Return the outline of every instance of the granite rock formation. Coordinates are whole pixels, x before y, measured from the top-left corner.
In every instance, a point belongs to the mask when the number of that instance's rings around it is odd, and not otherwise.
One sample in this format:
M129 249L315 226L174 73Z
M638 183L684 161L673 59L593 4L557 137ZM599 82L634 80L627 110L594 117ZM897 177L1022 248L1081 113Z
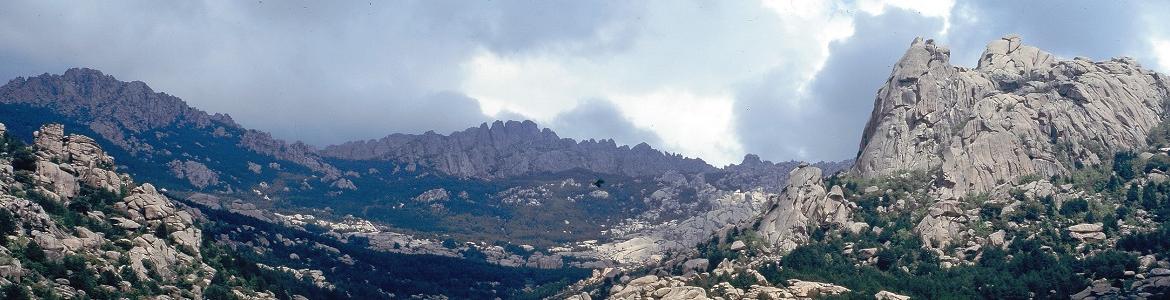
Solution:
M809 236L807 230L810 226L817 227L821 225L834 224L845 227L851 224L851 203L843 198L841 187L836 186L826 189L821 169L806 165L802 165L792 171L783 192L772 199L770 209L764 213L757 229L765 242L780 251L789 251L806 242Z
M202 235L191 212L162 195L150 184L135 185L128 175L116 173L113 160L90 138L74 134L66 135L62 125L51 124L40 127L30 148L35 152L36 170L31 180L14 179L10 171L0 175L4 188L0 196L0 209L11 218L13 234L6 238L6 247L13 247L23 243L25 248L34 244L43 250L47 259L57 261L80 257L89 268L69 272L110 272L121 278L119 286L100 286L107 291L128 291L133 288L128 281L157 283L164 286L158 294L146 296L170 299L200 299L217 270L207 265L201 257ZM7 248L0 246L0 261L16 263L0 266L0 284L14 284L52 288L54 295L66 298L86 298L86 292L63 278L45 278L52 274L22 267ZM75 225L68 225L60 215L62 208L76 210L76 204L95 205L93 191L107 192L109 197L117 197L109 207L91 207L81 216L85 221L72 220ZM11 170L12 159L0 159L0 169ZM162 281L189 283L180 287ZM128 189L127 195L119 195Z
M1170 77L1143 68L1130 57L1093 62L1083 57L1065 61L1034 47L1022 44L1020 36L1009 35L990 43L974 69L950 65L950 50L929 40L915 39L903 57L898 61L885 85L878 91L870 120L864 130L860 152L853 171L867 178L886 176L903 170L929 170L938 172L943 197L962 197L968 193L985 192L998 185L1015 181L1019 176L1034 174L1044 177L1067 174L1075 162L1091 165L1100 163L1115 151L1145 147L1147 133L1161 122L1170 90Z

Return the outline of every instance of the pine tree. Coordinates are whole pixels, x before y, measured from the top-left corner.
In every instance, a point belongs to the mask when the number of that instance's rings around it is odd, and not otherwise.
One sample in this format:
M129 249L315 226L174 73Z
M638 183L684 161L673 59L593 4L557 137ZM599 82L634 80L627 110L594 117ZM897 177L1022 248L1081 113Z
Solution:
M1142 203L1141 200L1141 188L1135 184L1131 184L1127 192L1126 198L1126 202L1132 204Z

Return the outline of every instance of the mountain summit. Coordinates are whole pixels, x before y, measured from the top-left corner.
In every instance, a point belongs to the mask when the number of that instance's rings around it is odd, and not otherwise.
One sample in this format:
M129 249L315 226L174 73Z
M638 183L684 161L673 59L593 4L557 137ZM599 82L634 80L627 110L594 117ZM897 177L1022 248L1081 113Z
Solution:
M950 65L950 49L935 44L932 40L915 39L903 57L896 63L886 84L878 91L871 117L864 131L854 171L868 179L908 170L938 170L938 183L955 197L971 192L983 192L1024 175L1038 175L1045 178L1055 175L1067 175L1075 164L1095 165L1109 159L1114 151L1145 148L1147 133L1163 120L1167 105L1164 101L1170 93L1170 77L1142 68L1133 58L1117 58L1097 63L1081 57L1063 61L1037 48L1023 44L1020 36L1010 35L989 43L974 69Z

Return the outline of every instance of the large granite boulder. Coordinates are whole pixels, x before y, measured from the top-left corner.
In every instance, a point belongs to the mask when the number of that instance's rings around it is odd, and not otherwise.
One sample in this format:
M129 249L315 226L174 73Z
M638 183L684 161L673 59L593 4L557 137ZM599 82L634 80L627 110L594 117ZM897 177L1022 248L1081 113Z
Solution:
M830 190L826 190L822 176L822 172L819 168L803 165L790 172L788 181L782 193L774 198L769 210L764 214L757 230L765 241L775 249L783 252L791 250L808 240L807 227L834 224L844 227L848 226L852 212L839 187L835 186Z

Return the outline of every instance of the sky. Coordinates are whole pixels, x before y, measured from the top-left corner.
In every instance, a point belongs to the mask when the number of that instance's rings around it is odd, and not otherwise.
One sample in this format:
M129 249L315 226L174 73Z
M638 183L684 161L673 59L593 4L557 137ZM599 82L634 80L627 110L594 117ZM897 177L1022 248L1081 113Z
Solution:
M853 159L878 89L915 36L932 38L952 50L952 65L973 66L987 42L1011 33L1062 58L1082 56L1100 60L1129 55L1155 71L1170 72L1170 4L1122 1L1019 1L887 0L825 1L788 0L506 1L89 1L0 1L0 79L60 73L71 67L92 67L125 81L138 80L211 113L228 113L241 125L319 146L354 140L379 138L392 133L453 132L497 119L531 119L567 138L611 138L620 144L648 143L658 149L703 159L717 166L739 162L747 152L771 161Z

